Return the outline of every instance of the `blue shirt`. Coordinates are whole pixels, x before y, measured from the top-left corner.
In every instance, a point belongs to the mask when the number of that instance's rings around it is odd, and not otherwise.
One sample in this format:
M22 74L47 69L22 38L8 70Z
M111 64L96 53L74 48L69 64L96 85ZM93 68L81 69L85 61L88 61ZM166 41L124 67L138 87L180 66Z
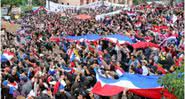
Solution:
M128 64L129 64L129 67L133 62L134 67L137 67L139 63L139 62L136 58L134 61L130 60Z

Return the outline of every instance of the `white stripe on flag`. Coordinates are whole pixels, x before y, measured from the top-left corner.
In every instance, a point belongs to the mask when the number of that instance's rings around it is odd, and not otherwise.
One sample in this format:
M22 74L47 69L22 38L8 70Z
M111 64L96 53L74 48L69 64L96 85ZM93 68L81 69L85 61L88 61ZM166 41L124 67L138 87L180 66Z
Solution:
M4 56L9 60L10 60L15 56L11 55L7 54L8 53L3 53Z
M117 68L116 73L119 75L117 76L122 76L123 74L123 72L122 72L118 69Z

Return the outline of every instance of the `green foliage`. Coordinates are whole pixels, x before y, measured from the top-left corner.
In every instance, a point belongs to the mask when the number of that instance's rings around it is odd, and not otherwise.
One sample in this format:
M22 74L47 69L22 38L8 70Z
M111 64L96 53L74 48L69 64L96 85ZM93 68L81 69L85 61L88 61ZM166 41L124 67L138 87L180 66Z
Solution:
M32 0L32 4L35 6L44 6L46 1L47 0Z
M21 5L25 2L27 1L25 0L1 0L1 4L4 5L12 5L17 6Z
M140 4L139 3L138 0L133 0L133 4L136 5Z
M139 4L144 2L146 0L133 0L133 4L135 5L139 5Z
M32 10L32 6L21 6L21 9L23 12Z
M184 97L184 66L180 66L182 67L178 67L176 71L177 72L167 74L161 78L159 79L159 83L165 87L163 88L167 88L169 91L170 92L177 96L178 98L179 99L183 99Z
M28 1L29 0L1 0L2 7L4 5L11 5L18 6L23 5L27 5ZM32 4L35 6L44 6L46 1L47 0L32 0Z

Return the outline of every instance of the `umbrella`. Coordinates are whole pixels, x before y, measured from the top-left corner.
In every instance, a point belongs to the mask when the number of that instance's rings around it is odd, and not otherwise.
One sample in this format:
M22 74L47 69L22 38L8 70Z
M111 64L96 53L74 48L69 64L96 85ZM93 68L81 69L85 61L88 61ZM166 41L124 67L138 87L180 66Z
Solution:
M82 14L75 16L75 18L83 20L90 19L92 17L90 16L85 14Z

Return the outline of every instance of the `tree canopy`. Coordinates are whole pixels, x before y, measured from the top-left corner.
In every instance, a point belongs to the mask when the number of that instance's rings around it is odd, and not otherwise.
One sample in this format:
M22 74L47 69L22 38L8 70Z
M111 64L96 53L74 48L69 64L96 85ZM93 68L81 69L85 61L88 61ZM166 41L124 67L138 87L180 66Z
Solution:
M177 96L178 99L183 99L184 97L184 68L185 64L182 66L177 68L176 72L167 74L161 78L159 79L159 83L160 83L165 87L163 88L167 88L169 91L170 92Z
M28 0L1 0L2 7L4 5L8 5L13 6L13 5L17 6L24 5L28 3ZM42 6L45 4L45 0L32 0L32 3L33 5Z
M1 0L1 4L3 5L7 5L14 6L12 5L18 6L24 3L26 0Z
M47 0L32 0L32 4L35 5L40 6L44 6L46 1Z

